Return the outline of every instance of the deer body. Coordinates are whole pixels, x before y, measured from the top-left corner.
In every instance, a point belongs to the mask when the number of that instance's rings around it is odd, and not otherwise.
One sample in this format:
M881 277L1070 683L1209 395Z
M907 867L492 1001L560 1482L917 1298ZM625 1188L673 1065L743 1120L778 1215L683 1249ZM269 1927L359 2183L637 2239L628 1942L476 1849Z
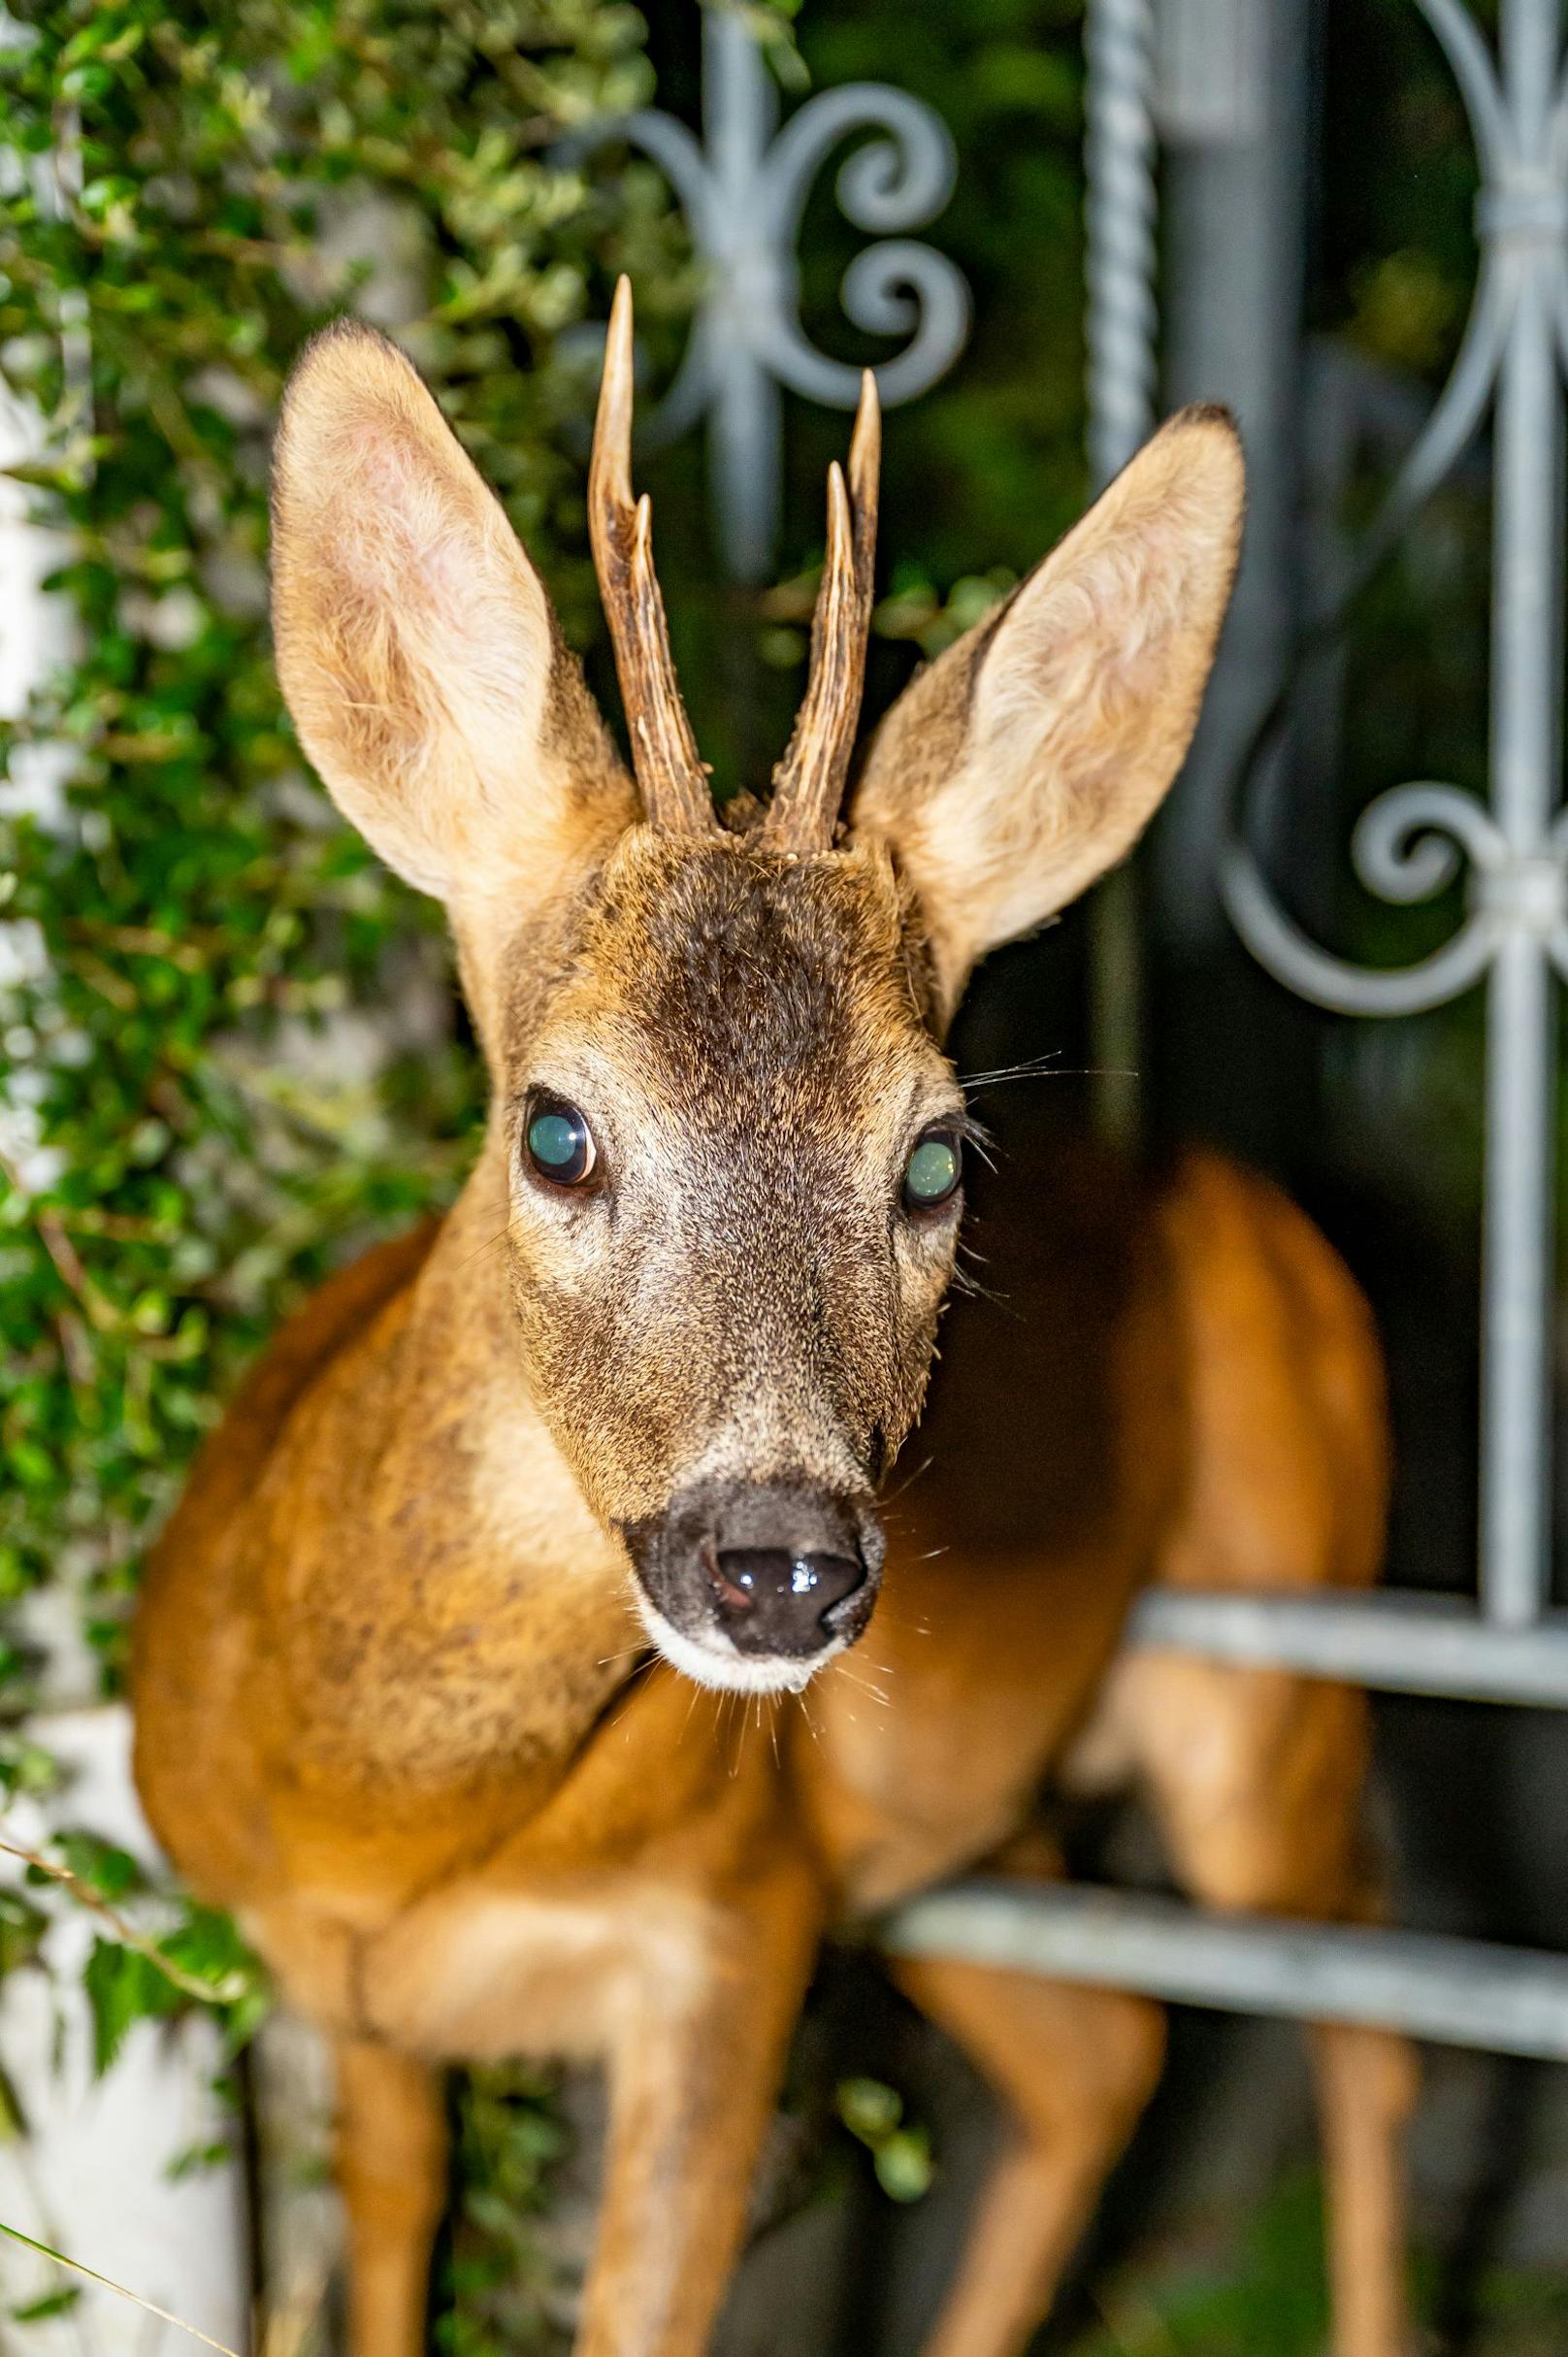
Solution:
M604 2062L612 2096L601 2233L578 2345L585 2357L699 2357L723 2290L788 2041L825 1930L972 1862L1049 1872L1027 1829L1052 1770L1145 1781L1183 1881L1212 1902L1350 1915L1375 1903L1357 1838L1365 1705L1339 1688L1150 1656L1112 1666L1127 1603L1150 1577L1233 1585L1370 1580L1378 1569L1384 1475L1379 1362L1357 1296L1324 1245L1273 1190L1200 1157L1153 1189L1062 1160L995 1229L1010 1309L956 1305L912 1480L884 1538L874 1493L920 1412L956 1238L958 1144L969 1123L938 1041L974 959L1062 903L1129 843L1185 750L1233 563L1240 478L1230 431L1208 412L1173 424L1009 607L918 680L881 730L836 841L869 595L876 427L864 405L846 486L834 475L811 686L771 809L742 834L716 829L670 668L646 526L624 482L631 323L623 295L612 333L593 487L597 553L617 639L640 803L559 644L539 581L405 363L363 333L323 339L298 372L280 446L275 560L280 669L307 745L339 800L394 864L446 900L495 1089L484 1151L447 1221L345 1270L280 1334L209 1448L152 1563L137 1641L138 1774L154 1827L195 1886L238 1914L294 2001L337 2041L355 2357L415 2357L443 2175L438 2067L447 2059L563 2053ZM1159 2014L1136 1999L926 1962L898 1976L998 2086L1014 2124L932 2348L942 2357L1007 2357L1029 2334L1159 2070ZM1397 2357L1398 2127L1407 2091L1395 2041L1323 2033L1341 2357ZM869 1685L850 1650L871 1622Z

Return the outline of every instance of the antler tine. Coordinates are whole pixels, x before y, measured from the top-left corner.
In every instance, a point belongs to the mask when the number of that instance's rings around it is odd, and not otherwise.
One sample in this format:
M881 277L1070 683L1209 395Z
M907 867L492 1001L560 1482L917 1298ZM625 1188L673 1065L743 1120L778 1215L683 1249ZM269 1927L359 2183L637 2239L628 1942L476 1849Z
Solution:
M717 826L708 782L680 695L651 547L651 503L646 495L634 505L631 484L631 438L634 395L633 305L630 280L623 275L617 285L609 323L589 475L590 536L602 601L611 635L637 779L648 822L671 832L702 832Z
M774 794L766 824L767 839L795 852L828 849L833 842L859 721L873 593L881 433L875 376L866 371L848 457L848 486L836 461L829 467L826 560L813 618L808 684L786 753L774 772Z
M869 601L873 584L881 457L881 416L878 390L873 371L863 370L861 392L851 441L849 460L849 486L856 521L856 560L866 598Z

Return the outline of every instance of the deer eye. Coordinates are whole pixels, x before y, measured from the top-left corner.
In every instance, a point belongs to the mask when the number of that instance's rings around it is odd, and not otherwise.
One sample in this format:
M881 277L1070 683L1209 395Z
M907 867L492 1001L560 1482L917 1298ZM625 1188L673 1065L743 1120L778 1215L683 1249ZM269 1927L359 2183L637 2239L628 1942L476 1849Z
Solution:
M963 1177L962 1148L958 1136L952 1131L934 1129L917 1140L905 1166L902 1184L902 1198L905 1208L916 1212L938 1209L956 1195Z
M568 1100L540 1092L529 1106L524 1135L526 1155L535 1171L554 1185L572 1187L582 1184L594 1170L598 1156L591 1131L583 1114Z

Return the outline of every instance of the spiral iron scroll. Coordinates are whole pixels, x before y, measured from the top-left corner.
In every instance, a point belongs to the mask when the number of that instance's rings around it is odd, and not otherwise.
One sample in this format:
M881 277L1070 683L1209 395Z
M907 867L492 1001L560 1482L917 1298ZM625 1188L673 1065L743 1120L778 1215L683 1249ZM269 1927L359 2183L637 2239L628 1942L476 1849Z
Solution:
M1395 1016L1424 1011L1450 1000L1484 978L1504 939L1524 931L1539 936L1559 975L1568 980L1568 818L1531 835L1504 824L1476 798L1453 786L1421 782L1392 787L1365 810L1352 840L1353 865L1365 889L1387 902L1408 904L1433 898L1468 865L1468 913L1458 932L1436 953L1407 967L1363 969L1319 947L1281 910L1250 848L1234 837L1223 853L1220 883L1229 919L1258 961L1299 995L1338 1013ZM1361 552L1356 574L1361 579L1460 455L1496 394L1519 306L1543 295L1550 309L1559 366L1568 369L1568 77L1531 126L1510 106L1478 26L1459 0L1416 0L1454 72L1484 176L1477 216L1483 255L1471 311L1453 371Z
M705 277L704 291L677 375L642 429L649 442L673 440L706 414L714 416L718 497L735 569L743 577L765 570L772 533L776 475L778 386L829 407L854 408L861 371L815 348L800 324L797 249L802 213L816 178L838 143L860 131L883 134L850 152L835 180L837 201L851 224L874 237L845 272L840 293L846 316L866 334L909 340L875 371L884 407L910 401L938 379L964 347L969 317L967 287L956 265L933 248L898 233L924 226L942 209L955 183L956 158L947 127L928 106L895 87L863 82L817 94L777 129L776 94L754 38L738 16L715 8L703 12L703 143L670 115L651 110L586 127L556 149L562 161L577 162L611 141L625 141L657 162L681 203Z

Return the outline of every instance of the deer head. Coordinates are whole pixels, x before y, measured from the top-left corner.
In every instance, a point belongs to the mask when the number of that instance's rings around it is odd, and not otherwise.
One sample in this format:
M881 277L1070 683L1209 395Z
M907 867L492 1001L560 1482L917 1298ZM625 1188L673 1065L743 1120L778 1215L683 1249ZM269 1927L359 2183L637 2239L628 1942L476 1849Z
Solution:
M869 1620L883 1553L873 1492L921 1408L961 1217L964 1100L940 1043L968 973L989 949L1038 925L1129 850L1188 746L1233 574L1244 495L1239 443L1223 412L1189 409L1165 427L1011 599L918 677L881 726L842 820L871 602L879 427L867 377L845 476L830 471L827 552L804 703L767 808L742 830L718 824L671 663L644 500L631 499L632 318L623 281L610 326L590 485L593 544L620 678L637 783L615 754L525 552L408 363L374 332L340 325L309 347L287 392L275 473L275 623L279 672L303 743L341 807L394 869L445 902L493 1082L490 1146L506 1170L510 1308L529 1391L601 1521L623 1538L645 1625L676 1665L708 1685L763 1690L800 1686Z

